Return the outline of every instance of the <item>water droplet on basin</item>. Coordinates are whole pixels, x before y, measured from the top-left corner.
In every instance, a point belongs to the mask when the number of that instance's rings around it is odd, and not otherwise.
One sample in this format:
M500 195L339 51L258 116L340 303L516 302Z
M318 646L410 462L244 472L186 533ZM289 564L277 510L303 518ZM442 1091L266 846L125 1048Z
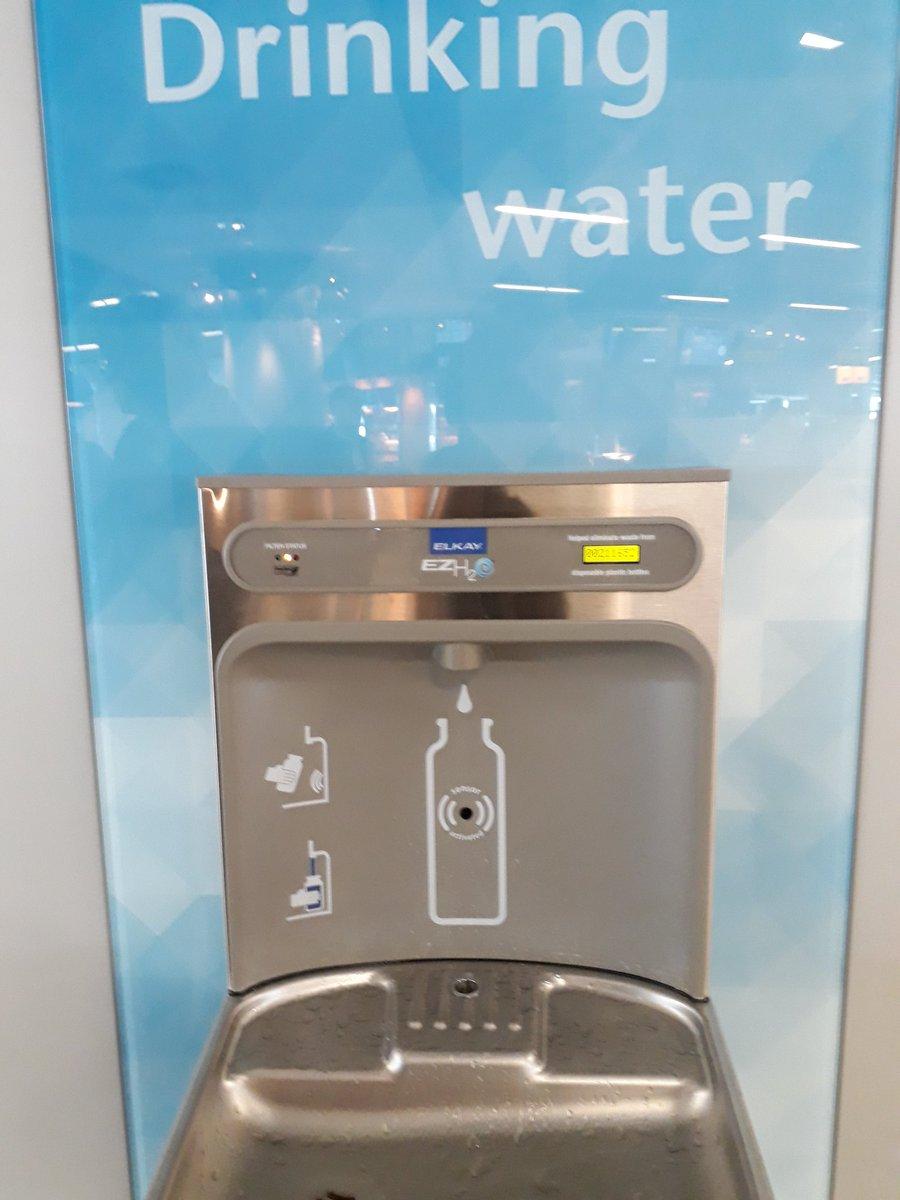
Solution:
M458 711L465 714L472 712L473 704L467 685L463 684L461 686L456 706Z

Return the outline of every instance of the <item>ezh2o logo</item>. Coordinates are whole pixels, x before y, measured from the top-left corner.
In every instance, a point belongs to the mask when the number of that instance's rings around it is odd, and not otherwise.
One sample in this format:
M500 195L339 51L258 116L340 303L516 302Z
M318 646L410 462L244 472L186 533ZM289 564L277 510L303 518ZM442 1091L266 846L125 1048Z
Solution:
M453 558L426 558L422 560L420 570L424 573L436 572L449 574L456 578L461 578L469 582L477 582L482 581L492 576L495 570L495 564L489 557L483 556L478 559L472 564L469 559Z

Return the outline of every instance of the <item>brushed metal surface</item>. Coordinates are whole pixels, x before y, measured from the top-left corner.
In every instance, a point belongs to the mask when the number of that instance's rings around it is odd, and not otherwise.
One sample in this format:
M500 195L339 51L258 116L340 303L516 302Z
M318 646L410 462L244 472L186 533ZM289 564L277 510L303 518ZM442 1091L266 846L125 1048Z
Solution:
M663 989L610 975L535 966L470 961L410 964L323 973L267 987L228 1006L211 1048L207 1068L187 1108L149 1200L498 1200L634 1200L772 1200L751 1136L743 1131L739 1105L709 1009Z
M720 472L643 474L637 481L621 474L519 479L504 476L433 481L386 478L330 480L239 477L200 481L213 658L232 633L250 623L299 620L364 622L475 619L638 620L669 621L691 631L715 663L717 658L727 476ZM657 517L683 521L693 528L703 549L698 572L683 586L670 592L617 592L491 593L271 594L251 593L236 585L226 572L221 553L231 532L250 521L280 524L308 521L412 521L498 519L576 520Z

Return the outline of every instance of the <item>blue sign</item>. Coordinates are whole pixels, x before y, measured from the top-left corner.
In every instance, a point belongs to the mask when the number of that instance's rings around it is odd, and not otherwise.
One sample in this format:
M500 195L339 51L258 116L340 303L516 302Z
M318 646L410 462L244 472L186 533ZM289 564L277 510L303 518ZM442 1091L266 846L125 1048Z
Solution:
M137 1192L146 1187L224 993L220 853L195 476L231 473L450 475L717 466L733 469L720 713L713 992L778 1195L827 1197L850 855L872 483L878 425L896 90L897 1L674 0L643 8L602 0L35 0L128 1118ZM433 530L475 542L485 530Z
M474 554L483 555L487 550L487 528L466 527L452 528L443 527L430 529L430 552L434 555L462 556Z

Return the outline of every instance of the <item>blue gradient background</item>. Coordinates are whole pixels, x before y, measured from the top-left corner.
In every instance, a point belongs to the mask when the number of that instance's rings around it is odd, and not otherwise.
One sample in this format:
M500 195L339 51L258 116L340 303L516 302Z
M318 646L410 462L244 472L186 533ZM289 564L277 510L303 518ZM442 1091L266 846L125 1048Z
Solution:
M137 1194L145 1189L225 990L214 760L194 479L199 473L538 470L715 465L733 468L720 724L714 994L779 1200L823 1200L827 1192L846 915L892 169L897 10L893 2L675 0L670 4L669 85L653 114L627 122L600 116L601 99L623 99L592 67L583 88L563 88L551 35L538 90L516 90L507 48L502 89L372 96L364 57L351 59L351 94L289 98L284 60L263 59L261 99L238 100L232 38L236 24L289 23L286 5L268 0L203 0L232 43L222 83L195 103L148 106L143 91L139 5L133 0L37 0L36 10L130 1138ZM489 207L518 187L537 205L554 185L573 193L594 183L620 187L630 199L629 256L578 259L560 222L542 259L529 259L514 228L498 261L482 259L460 196L480 188ZM728 179L748 187L756 209L747 252L719 257L699 249L688 228L688 204L704 185ZM791 247L768 253L761 242L767 182L805 178L815 185L810 199L792 207L788 232L856 241L856 252ZM685 253L665 259L648 252L640 185L662 163L687 196L671 203L670 235L684 237ZM395 0L312 0L311 24L374 17L392 29L403 88L403 7ZM593 36L616 5L505 0L488 16L573 11ZM486 14L473 0L433 1L431 23ZM801 49L798 38L808 28L845 40L835 53ZM580 288L573 295L497 292L495 281ZM865 365L871 382L839 387L834 364ZM729 305L673 304L665 293L726 295ZM190 41L173 40L174 63L189 75ZM792 301L847 305L848 312L797 311ZM462 69L474 68L472 51L453 47Z

